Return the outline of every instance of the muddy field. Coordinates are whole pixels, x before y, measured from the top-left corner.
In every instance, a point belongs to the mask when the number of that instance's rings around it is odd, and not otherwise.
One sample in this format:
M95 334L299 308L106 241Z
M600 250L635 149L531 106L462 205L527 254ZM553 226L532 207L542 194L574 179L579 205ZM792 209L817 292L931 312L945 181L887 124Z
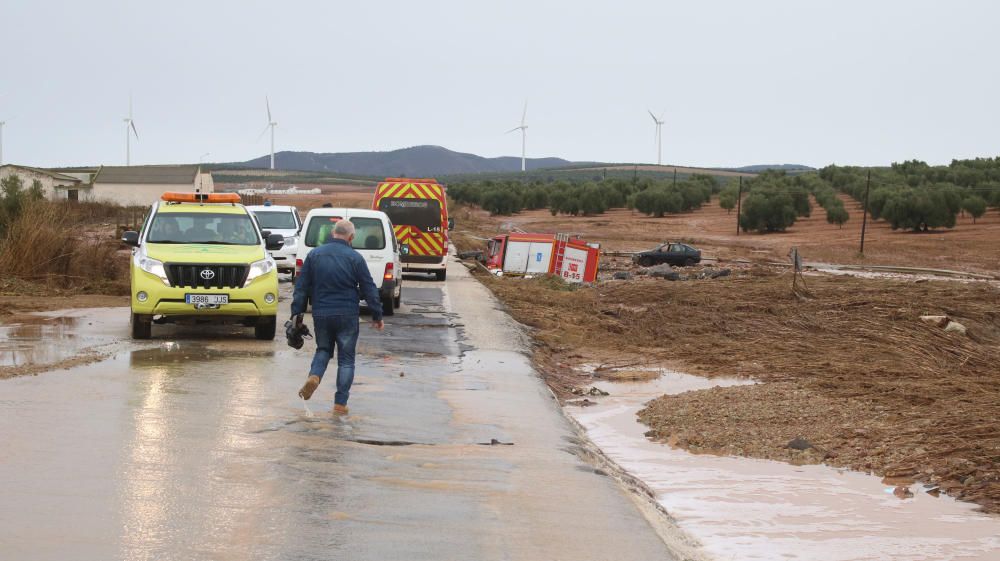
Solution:
M731 454L804 463L823 462L892 477L889 483L915 480L939 487L941 491L982 505L987 510L1000 513L1000 375L995 366L1000 363L1000 290L987 283L910 282L815 276L808 280L813 299L800 300L791 293L790 275L755 266L726 279L679 282L646 279L568 290L553 281L483 278L518 320L533 328L537 345L536 358L554 390L569 403L587 404L575 394L594 380L580 367L597 364L597 376L613 379L642 377L644 368L662 366L706 376L740 376L763 382L755 385L713 389L663 397L650 403L640 416L653 438L697 452ZM968 327L967 335L949 333L918 318L930 314L948 315ZM804 438L803 451L788 447L795 438Z
M690 241L734 272L728 279L675 282L642 278L571 290L555 281L481 277L521 321L533 328L538 347L535 356L551 387L567 402L586 403L579 394L593 379L581 367L597 365L600 377L630 379L647 377L649 367L666 367L701 375L747 377L763 383L665 396L650 403L641 415L653 438L697 452L741 455L802 463L823 462L888 476L887 483L919 481L962 499L976 502L991 512L1000 512L1000 377L1000 289L996 284L859 278L811 275L806 278L813 298L800 300L792 294L790 272L766 263L785 260L789 247L799 247L807 261L948 268L996 275L1000 270L1000 213L993 209L975 224L961 216L956 229L924 234L893 232L883 222L869 222L864 259L857 254L861 211L855 202L844 199L852 219L843 229L827 224L821 210L783 234L735 236L735 216L713 204L690 214L654 219L620 209L595 217L552 217L548 212L527 212L511 217L490 217L476 209L457 209L456 243L467 250L483 243L476 238L515 227L528 231L576 232L612 251L632 251L672 238ZM968 326L968 336L952 334L918 320L921 315L945 314ZM631 268L628 258L604 257L603 270Z
M603 248L614 251L633 251L653 248L657 243L669 240L689 241L701 249L705 256L727 259L749 259L759 261L786 261L789 248L798 247L806 262L866 264L942 268L995 274L1000 271L1000 211L993 209L973 224L970 217L959 217L956 228L922 233L892 231L884 221L869 221L866 235L865 256L858 255L862 217L860 205L846 196L842 196L851 218L842 229L826 222L825 211L814 204L812 216L799 220L785 233L760 234L736 232L736 212L729 213L720 207L715 198L701 209L690 213L653 218L625 209L617 209L592 217L553 216L547 211L529 211L510 217L487 217L483 212L477 217L486 223L485 229L517 227L527 231L579 233L585 237L602 243Z
M326 203L331 203L334 207L365 208L370 206L374 193L374 186L369 187L352 184L311 184L298 186L304 189L320 188L322 194L294 194L290 195L282 194L266 195L275 205L287 205L296 206L303 215L310 210L321 206ZM243 184L215 183L216 191L235 191L246 186ZM290 185L277 182L273 184L276 188L286 188ZM262 183L252 185L258 188L263 187Z

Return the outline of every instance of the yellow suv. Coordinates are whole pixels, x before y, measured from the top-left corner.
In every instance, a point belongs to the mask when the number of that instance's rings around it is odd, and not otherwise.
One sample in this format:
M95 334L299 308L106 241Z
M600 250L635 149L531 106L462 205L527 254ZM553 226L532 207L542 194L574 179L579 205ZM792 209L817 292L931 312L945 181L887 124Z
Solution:
M140 232L128 231L123 234L122 241L133 247L130 270L131 286L131 331L133 339L149 339L152 323L163 324L238 323L254 328L256 339L272 340L275 334L278 303L277 265L267 252L282 248L283 236L261 231L253 215L243 207L237 194L164 193L161 201L152 206Z

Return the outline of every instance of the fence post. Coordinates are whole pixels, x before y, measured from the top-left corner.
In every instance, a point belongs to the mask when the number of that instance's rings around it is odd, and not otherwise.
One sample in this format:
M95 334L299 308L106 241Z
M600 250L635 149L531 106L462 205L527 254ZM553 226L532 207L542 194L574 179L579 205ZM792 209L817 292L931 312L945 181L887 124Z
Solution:
M867 175L866 188L863 209L863 218L860 245L860 254L864 254L864 248L866 228L867 218L867 209L869 201L869 196L871 176L871 171L869 168Z
M741 210L742 188L742 175L738 176L739 183L737 203L737 215L736 236L738 237L740 233L740 216Z

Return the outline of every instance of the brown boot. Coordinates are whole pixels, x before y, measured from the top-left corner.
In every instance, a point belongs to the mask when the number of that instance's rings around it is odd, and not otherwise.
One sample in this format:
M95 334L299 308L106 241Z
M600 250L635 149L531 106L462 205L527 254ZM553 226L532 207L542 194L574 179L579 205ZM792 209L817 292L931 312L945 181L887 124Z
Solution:
M336 415L347 415L349 410L346 405L335 404L332 412Z
M319 376L314 375L310 375L305 383L298 393L301 398L305 400L309 400L319 385L321 380Z

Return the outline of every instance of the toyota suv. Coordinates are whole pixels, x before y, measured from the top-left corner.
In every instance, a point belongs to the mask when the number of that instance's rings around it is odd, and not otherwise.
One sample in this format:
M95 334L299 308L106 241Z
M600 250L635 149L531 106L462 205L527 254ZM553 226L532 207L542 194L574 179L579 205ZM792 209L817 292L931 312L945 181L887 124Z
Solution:
M243 207L238 194L165 193L160 201L152 206L140 232L126 231L121 241L133 247L130 269L131 301L131 334L134 339L149 339L152 324L177 323L181 324L236 323L253 328L257 339L273 340L275 334L278 303L278 281L275 261L267 253L283 246L283 236L261 230L252 214Z

